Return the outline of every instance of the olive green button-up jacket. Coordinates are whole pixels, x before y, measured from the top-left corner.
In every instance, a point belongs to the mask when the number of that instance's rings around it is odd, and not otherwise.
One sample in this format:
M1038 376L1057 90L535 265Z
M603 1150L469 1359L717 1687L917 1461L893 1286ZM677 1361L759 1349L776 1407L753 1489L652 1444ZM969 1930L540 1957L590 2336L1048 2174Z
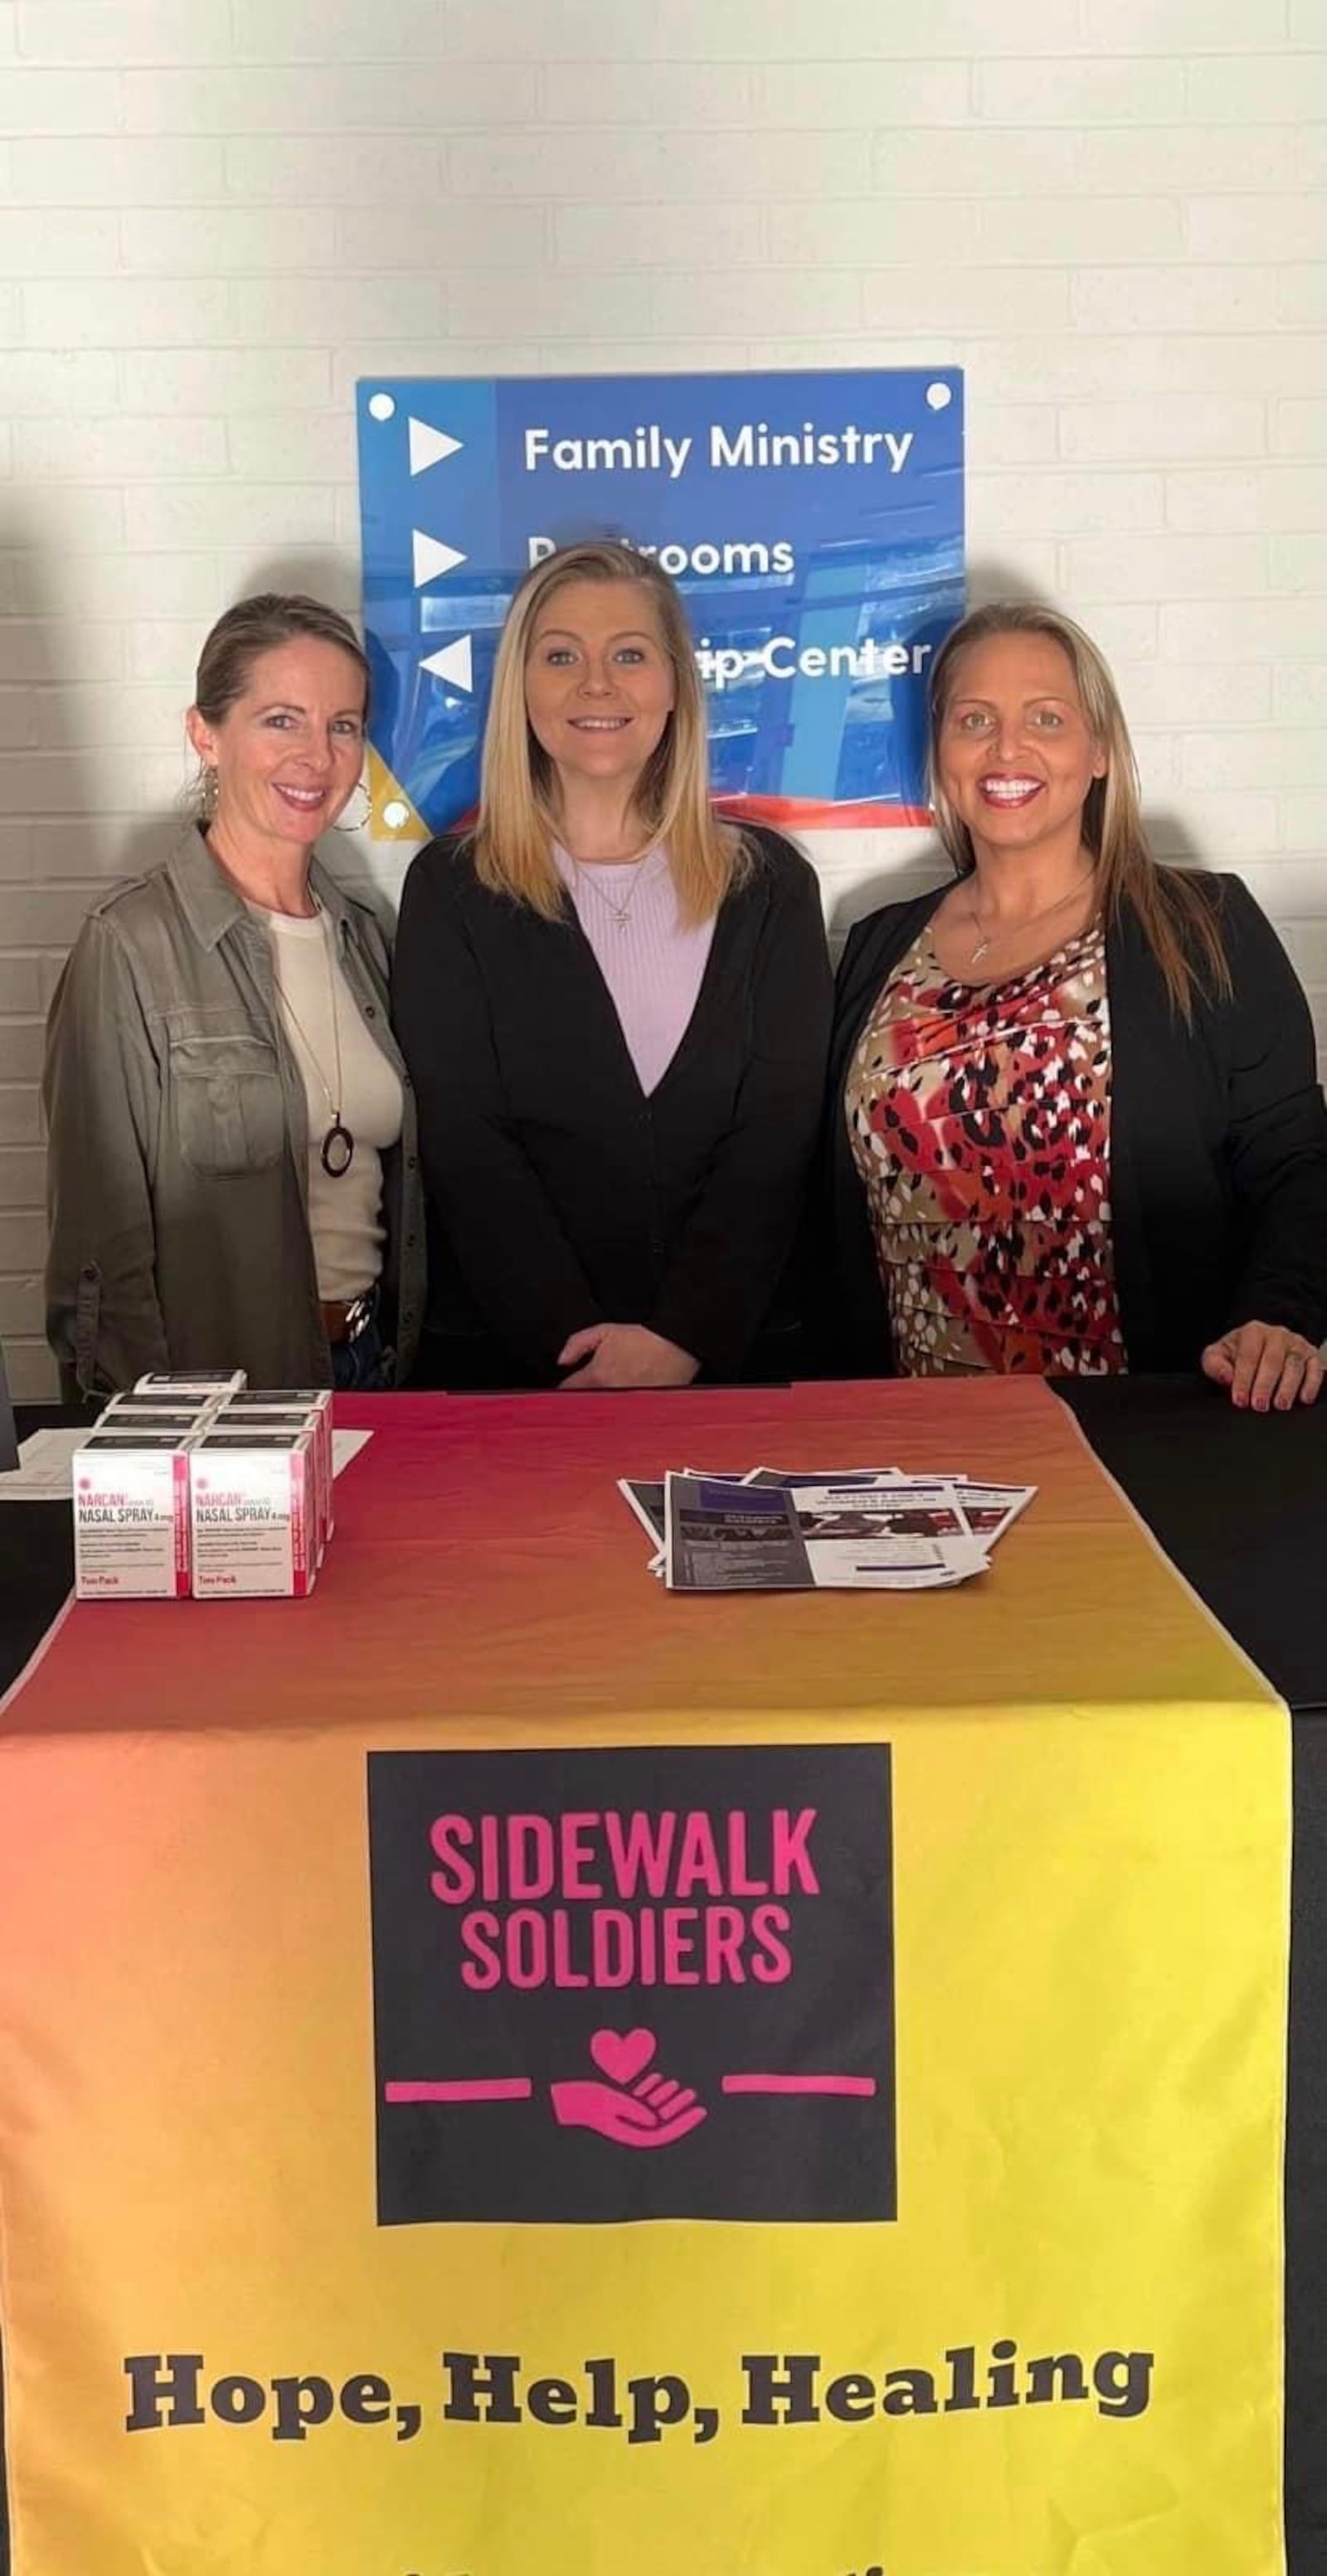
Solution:
M280 1026L268 934L221 874L200 832L187 832L167 864L115 890L92 910L67 963L49 1013L44 1094L49 1134L47 1332L68 1393L125 1388L145 1371L243 1367L255 1387L332 1383L307 1214L307 1115L302 1078ZM388 947L372 913L346 897L315 861L310 884L332 921L344 980L367 1026L404 1083L401 1143L384 1159L384 1336L397 1350L397 1378L407 1374L419 1335L424 1295L424 1225L413 1091L387 1019Z

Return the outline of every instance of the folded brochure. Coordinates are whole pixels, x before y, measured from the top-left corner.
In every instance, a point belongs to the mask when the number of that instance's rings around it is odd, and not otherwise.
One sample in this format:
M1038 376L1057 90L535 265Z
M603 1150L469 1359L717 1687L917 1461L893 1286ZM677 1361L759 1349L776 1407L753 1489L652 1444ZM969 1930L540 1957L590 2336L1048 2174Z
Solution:
M621 1480L620 1489L642 1525L659 1544L650 1566L674 1590L866 1588L907 1589L948 1587L986 1569L990 1549L1032 1498L1036 1488L971 1480L959 1471L928 1477L909 1476L902 1470L791 1471L761 1467L738 1477L692 1469L668 1474L664 1480Z
M986 1551L968 1530L953 1483L841 1482L736 1485L670 1473L666 1481L666 1582L672 1590L868 1588L926 1588L953 1584L986 1569Z

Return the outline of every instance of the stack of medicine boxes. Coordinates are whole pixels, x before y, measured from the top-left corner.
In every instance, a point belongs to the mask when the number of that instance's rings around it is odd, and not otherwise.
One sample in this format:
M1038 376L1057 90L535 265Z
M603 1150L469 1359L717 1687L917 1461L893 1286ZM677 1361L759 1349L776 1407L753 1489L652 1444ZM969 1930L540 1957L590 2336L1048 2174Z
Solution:
M73 1460L76 1591L81 1598L168 1598L305 1597L313 1588L332 1528L332 1398L326 1390L250 1391L242 1372L190 1376L154 1375L139 1380L131 1394L113 1397Z

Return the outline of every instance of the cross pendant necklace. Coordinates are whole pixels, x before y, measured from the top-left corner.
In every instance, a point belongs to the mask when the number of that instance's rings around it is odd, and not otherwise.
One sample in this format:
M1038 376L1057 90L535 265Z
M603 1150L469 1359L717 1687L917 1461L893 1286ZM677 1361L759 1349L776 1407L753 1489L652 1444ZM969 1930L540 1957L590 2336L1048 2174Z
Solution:
M619 934L624 934L629 930L632 908L643 881L645 869L651 853L647 850L637 862L619 863L635 865L636 871L625 900L621 902L599 884L593 870L583 865L572 853L568 852L578 883L588 887L611 914Z

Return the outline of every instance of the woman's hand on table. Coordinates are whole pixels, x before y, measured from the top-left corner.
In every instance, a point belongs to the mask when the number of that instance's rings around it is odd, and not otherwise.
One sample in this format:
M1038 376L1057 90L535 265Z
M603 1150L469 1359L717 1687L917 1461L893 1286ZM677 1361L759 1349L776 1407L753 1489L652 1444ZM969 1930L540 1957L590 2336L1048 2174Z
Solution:
M572 1334L563 1346L557 1363L570 1373L561 1380L562 1387L577 1391L685 1386L698 1375L699 1362L676 1344L638 1324L600 1323Z
M1229 1390L1234 1405L1259 1411L1273 1409L1288 1410L1297 1402L1308 1405L1316 1401L1324 1382L1323 1364L1313 1345L1303 1336L1282 1327L1251 1320L1210 1344L1202 1353L1201 1368L1208 1377Z

